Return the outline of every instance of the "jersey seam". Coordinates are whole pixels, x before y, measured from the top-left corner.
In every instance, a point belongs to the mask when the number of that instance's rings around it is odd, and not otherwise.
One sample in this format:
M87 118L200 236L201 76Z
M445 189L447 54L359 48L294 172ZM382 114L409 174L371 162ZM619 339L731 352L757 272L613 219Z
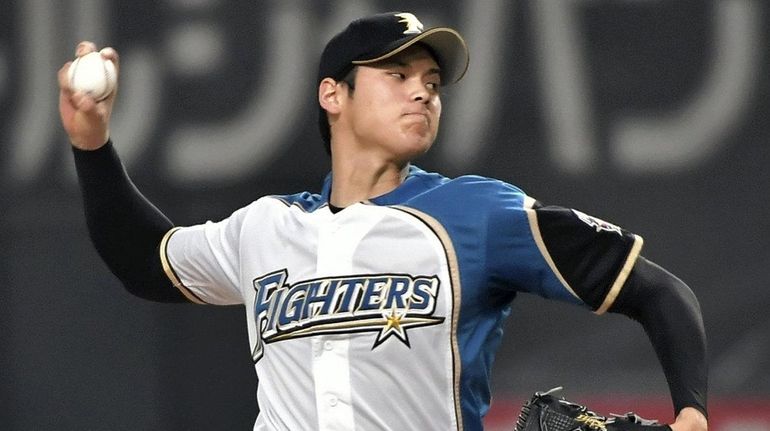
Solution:
M529 221L530 230L538 249L553 273L566 290L574 297L584 303L583 299L577 294L562 275L548 251L544 241L540 232L536 211L530 208L525 210Z
M604 313L609 309L616 299L627 279L641 251L644 242L642 237L638 235L634 235L634 242L619 273L601 305L594 313L600 315Z
M167 232L161 241L159 249L161 263L165 274L175 288L179 290L190 302L203 305L207 303L191 290L185 286L176 272L173 268L168 257L168 244L171 237L174 233L181 229L181 227L174 227Z
M450 281L454 285L453 294L451 336L454 388L454 402L455 416L457 421L456 426L457 431L463 431L464 427L461 400L461 389L462 368L457 335L461 304L461 284L457 256L451 238L446 230L440 222L428 214L414 208L400 205L395 205L390 207L406 213L416 218L433 231L443 248L447 262Z

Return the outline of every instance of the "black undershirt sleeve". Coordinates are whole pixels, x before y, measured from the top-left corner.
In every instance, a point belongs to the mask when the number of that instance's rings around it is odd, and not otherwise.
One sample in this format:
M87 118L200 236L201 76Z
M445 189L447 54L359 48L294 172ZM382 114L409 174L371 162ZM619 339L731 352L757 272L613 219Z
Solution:
M609 311L626 315L640 322L649 337L661 364L669 386L675 411L677 415L683 407L694 407L707 416L707 368L706 337L699 304L694 294L686 284L664 269L641 256L637 260L624 286Z
M163 271L157 249L165 233L173 227L171 221L143 196L130 180L112 144L109 140L103 147L93 151L85 151L73 148L76 169L82 194L87 225L91 239L97 251L113 274L117 276L129 292L144 299L160 302L187 302L186 298L174 287Z

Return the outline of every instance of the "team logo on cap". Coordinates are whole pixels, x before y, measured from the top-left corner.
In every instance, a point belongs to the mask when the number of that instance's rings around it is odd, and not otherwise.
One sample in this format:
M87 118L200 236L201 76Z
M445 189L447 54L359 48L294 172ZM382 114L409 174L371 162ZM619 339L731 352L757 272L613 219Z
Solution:
M402 34L417 34L422 33L423 29L423 25L416 16L410 13L399 13L394 15L402 19L397 22L401 23L405 23L406 29Z

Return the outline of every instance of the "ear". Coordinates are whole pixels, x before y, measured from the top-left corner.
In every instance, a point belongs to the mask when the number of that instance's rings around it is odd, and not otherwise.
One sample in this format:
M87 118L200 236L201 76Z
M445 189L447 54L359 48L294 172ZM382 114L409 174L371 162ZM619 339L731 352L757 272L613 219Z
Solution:
M319 85L318 92L318 98L320 106L330 114L338 114L340 111L341 87L337 85L337 82L331 78L328 77L323 79Z

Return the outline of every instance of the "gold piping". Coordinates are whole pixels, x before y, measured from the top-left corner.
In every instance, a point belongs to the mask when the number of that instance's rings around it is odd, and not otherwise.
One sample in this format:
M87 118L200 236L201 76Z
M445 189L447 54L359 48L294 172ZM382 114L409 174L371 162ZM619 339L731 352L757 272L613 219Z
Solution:
M582 300L571 287L563 277L551 257L546 247L543 239L540 233L536 211L532 209L526 209L527 216L529 220L532 234L538 248L551 269L563 286L576 298L582 301Z
M160 257L163 269L166 275L175 287L190 301L197 304L206 304L186 287L183 284L171 266L167 254L167 247L169 239L174 233L180 229L180 227L174 227L165 234L160 244L159 253L160 251Z
M459 349L459 345L457 339L457 329L459 318L461 303L461 284L457 257L450 237L442 225L434 218L427 214L413 208L396 205L391 208L401 210L417 218L427 225L435 233L445 250L450 277L453 288L453 310L451 324L451 331L450 335L451 339L453 368L455 416L457 423L457 430L462 431L463 427L462 412L460 402L460 390L461 368Z
M605 298L602 304L594 313L600 315L607 311L614 302L625 283L639 255L643 245L643 237L634 234L634 243L619 274Z

